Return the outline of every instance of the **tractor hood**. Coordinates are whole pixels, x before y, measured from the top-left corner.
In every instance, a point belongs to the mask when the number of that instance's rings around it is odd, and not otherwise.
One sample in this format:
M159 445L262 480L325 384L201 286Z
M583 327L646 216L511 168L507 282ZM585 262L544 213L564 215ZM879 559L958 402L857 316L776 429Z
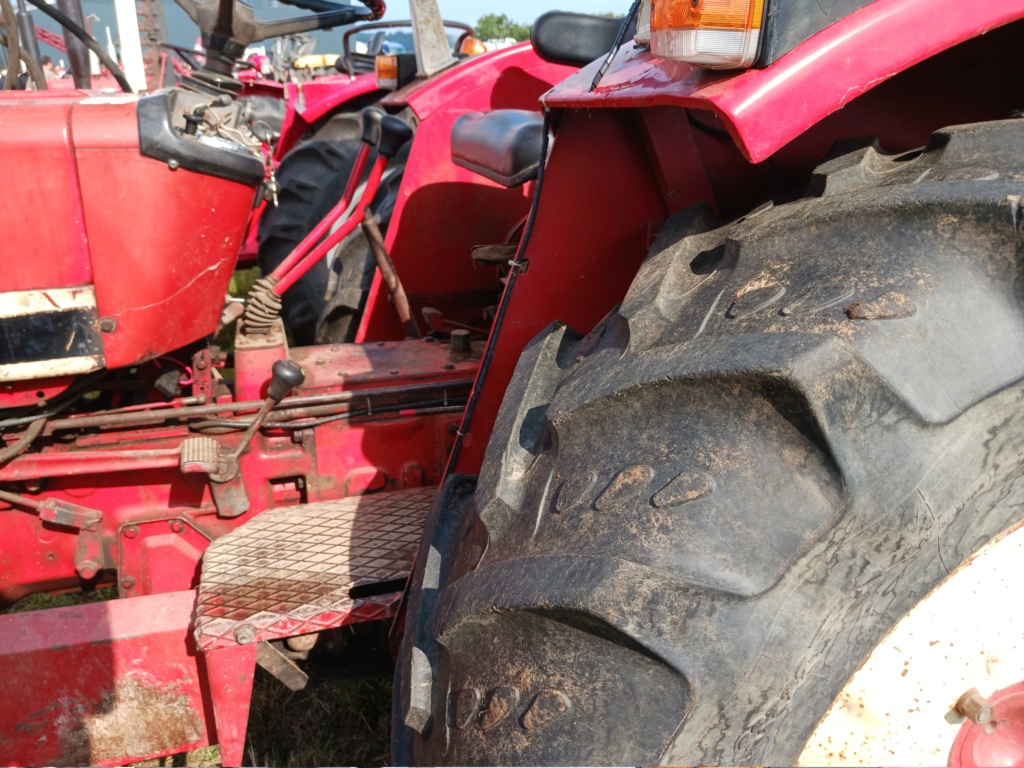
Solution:
M220 178L196 163L174 157L174 136L159 136L155 106L166 102L166 94L142 98L128 95L99 96L67 91L0 94L0 163L11 192L9 204L0 208L0 229L4 234L4 271L0 281L0 338L7 338L9 348L0 349L0 381L17 381L82 373L102 367L114 368L138 363L197 340L215 330L258 179L251 179L253 157L226 150L221 153L249 175ZM160 151L145 156L140 146L155 139ZM218 154L209 152L204 158L217 164Z

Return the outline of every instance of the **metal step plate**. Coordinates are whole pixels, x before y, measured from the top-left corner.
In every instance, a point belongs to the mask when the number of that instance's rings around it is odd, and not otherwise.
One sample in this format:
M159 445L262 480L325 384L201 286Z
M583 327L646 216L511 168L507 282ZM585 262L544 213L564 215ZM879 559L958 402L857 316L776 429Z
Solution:
M352 598L351 589L401 579L407 576L436 488L429 487L355 497L267 511L211 544L203 558L194 634L201 651L311 633L352 623L389 617L397 604L397 590Z

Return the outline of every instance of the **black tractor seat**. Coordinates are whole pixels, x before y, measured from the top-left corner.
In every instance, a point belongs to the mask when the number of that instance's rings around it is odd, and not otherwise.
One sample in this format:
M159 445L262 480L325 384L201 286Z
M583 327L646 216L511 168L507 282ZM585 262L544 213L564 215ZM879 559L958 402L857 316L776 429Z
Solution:
M482 113L469 113L459 118L453 126L451 142L452 159L455 164L473 171L506 187L516 187L536 178L541 160L543 133L543 117L536 112L509 109Z

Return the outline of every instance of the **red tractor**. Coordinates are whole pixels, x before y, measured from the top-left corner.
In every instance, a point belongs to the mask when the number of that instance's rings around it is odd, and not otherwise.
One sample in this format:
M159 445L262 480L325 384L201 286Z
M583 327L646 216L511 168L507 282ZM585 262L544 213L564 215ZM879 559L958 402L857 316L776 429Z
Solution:
M0 306L5 338L2 482L4 597L117 583L120 601L0 617L4 674L21 696L6 704L0 736L12 763L114 763L219 742L226 765L239 762L254 665L301 685L305 660L353 622L387 622L398 639L393 757L397 764L1024 764L1024 628L1015 601L1024 572L1020 401L1023 397L1024 87L1017 60L1024 40L1024 0L965 5L946 0L660 0L635 4L610 46L600 20L549 13L534 26L532 46L473 60L384 100L390 114L366 113L361 147L340 205L255 288L237 328L232 359L201 341L215 329L253 189L265 181L235 99L180 89L139 100L25 96L0 102L2 161L23 194L0 218L10 254ZM365 232L378 268L350 320L355 342L290 349L277 313L298 273L357 230ZM373 200L412 123L416 128L386 238L375 237ZM212 14L232 28L229 2ZM577 73L561 66L597 58Z

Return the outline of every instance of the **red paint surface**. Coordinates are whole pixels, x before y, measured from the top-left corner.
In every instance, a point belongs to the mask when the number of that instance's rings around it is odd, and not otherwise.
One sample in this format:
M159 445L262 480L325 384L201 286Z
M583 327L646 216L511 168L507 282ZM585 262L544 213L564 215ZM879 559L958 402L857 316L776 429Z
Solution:
M5 639L0 654L0 673L9 693L0 705L0 762L4 765L113 764L159 756L206 745L214 728L202 695L203 680L190 630L195 592L178 593L0 616L0 635ZM176 744L177 723L159 721L164 708L152 709L153 702L165 702L171 711L191 720L199 735L187 744ZM118 739L104 735L124 731L135 734L135 739ZM124 753L126 745L134 743L135 751ZM121 718L122 729L111 727Z
M596 92L588 92L597 67L593 64L563 82L543 99L549 108L624 108L663 105L713 110L721 118L749 160L759 163L817 123L883 81L908 68L962 42L1024 17L1024 2L1014 0L986 3L963 3L956 0L880 0L830 26L765 69L733 73L717 73L652 57L648 51L624 46Z
M24 92L0 92L0 166L12 196L0 209L0 230L3 234L4 267L0 276L0 292L86 285L93 280L79 186L79 172L74 158L70 124L71 107L83 96L79 93L32 91L30 97ZM17 258L21 254L31 254L31 258Z
M386 490L438 484L459 420L459 413L418 414L394 412L335 421L305 432L297 443L289 432L275 431L259 434L239 462L251 508L242 518L219 519L204 475L182 475L178 470L178 447L190 432L177 425L109 430L58 443L10 461L0 469L0 480L49 478L37 499L56 498L101 511L102 581L118 580L122 597L189 588L196 584L198 560L209 541L235 528L262 510L309 501L335 499L365 491L367 472ZM307 373L306 383L292 394L298 396L437 383L442 384L441 397L465 395L479 363L475 356L453 355L444 344L416 341L358 346L312 347L295 350L291 356ZM0 602L11 602L39 590L77 588L82 584L74 570L80 535L73 529L42 522L36 515L1 504L5 535L0 540ZM253 397L266 388L270 363L279 353L272 349L260 366L247 366L246 358L262 352L240 353L235 365L252 370ZM239 432L217 437L227 449L238 445ZM130 524L139 532L130 538L124 532ZM365 405L354 400L352 409L365 412ZM183 528L176 532L170 525L181 522Z
M116 320L116 331L103 335L107 367L115 368L136 363L181 347L215 331L255 192L248 186L181 169L173 171L165 164L139 155L135 104L79 105L72 112L72 124L99 315Z
M457 472L477 473L497 412L522 348L555 318L585 333L623 297L667 211L640 138L628 114L610 112L566 113L549 158L535 229L524 256L531 262L528 271L517 279L488 377L468 431L471 436L464 442ZM614 198L609 197L609 178L615 178Z
M948 766L1024 766L1024 683L1019 683L997 691L987 699L992 704L993 716L988 726L966 721L956 737L948 759Z
M421 121L439 111L455 109L489 111L495 109L539 109L538 100L542 94L574 72L575 68L545 62L535 52L529 42L466 59L459 64L426 80L420 80L382 99L383 105L394 108L409 106Z
M100 316L115 319L117 328L103 338L107 366L116 369L174 350L215 331L254 193L250 187L184 170L171 171L166 164L140 156L134 97L89 98L77 92L0 98L0 158L7 179L17 180L17 203L0 208L0 228L4 233L5 270L0 285L2 291L94 284Z
M227 768L234 768L242 764L245 737L256 662L257 646L252 644L245 646L235 646L204 655L216 724L217 741L220 746L221 764Z
M542 62L528 43L469 59L429 80L419 82L386 98L385 103L393 107L408 105L420 120L404 174L397 204L386 237L386 244L417 318L425 305L440 309L449 317L473 325L483 326L482 308L497 303L501 288L495 267L475 265L471 259L472 246L502 243L529 210L534 184L509 190L451 162L451 130L457 118L468 112L510 108L539 110L538 97L574 69ZM357 340L400 339L405 334L378 273L373 285Z
M364 103L373 94L379 92L374 73L358 74L354 79L342 74L319 77L313 80L283 84L267 83L258 91L261 95L282 97L286 103L286 111L279 141L275 148L275 158L280 161L294 145L316 124L332 113L353 110L352 102ZM254 83L252 92L256 93L260 85Z

